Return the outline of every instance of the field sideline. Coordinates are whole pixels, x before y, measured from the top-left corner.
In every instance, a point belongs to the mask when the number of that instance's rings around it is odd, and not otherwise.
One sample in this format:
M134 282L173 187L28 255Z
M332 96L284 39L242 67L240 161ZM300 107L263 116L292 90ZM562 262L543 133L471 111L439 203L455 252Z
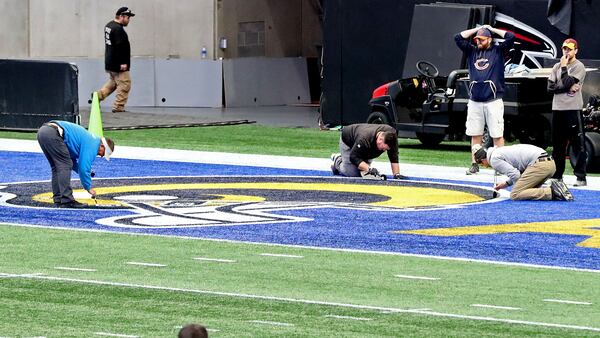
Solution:
M553 225L573 219L594 220L600 215L595 209L600 183L597 177L589 177L589 188L573 190L577 201L569 205L560 202L516 203L503 198L491 202L430 211L401 212L389 220L377 209L353 210L340 205L314 206L309 209L281 209L275 214L300 220L268 225L207 226L190 233L166 229L153 233L124 230L120 233L77 225L77 219L84 224L87 216L41 208L0 206L1 249L0 278L1 318L0 337L26 336L71 337L85 336L174 337L178 327L189 322L205 323L214 337L265 336L354 336L358 337L405 336L600 336L599 250L592 241L599 231L593 225L581 228L588 236L555 229L541 235L527 233L453 237L392 233L428 229L418 221L432 218L439 229L480 225L466 222L451 223L477 211L493 227L494 209L504 208L524 217ZM138 177L146 181L156 177L197 175L203 177L253 175L328 178L328 159L119 147L112 162L96 161L98 175L105 179ZM1 191L11 189L15 182L47 181L49 173L42 170L46 164L35 142L0 139L0 164L6 169L0 176ZM490 187L494 177L489 169L476 176L464 176L464 169L401 163L402 172L417 184L433 181L461 186ZM382 172L389 172L389 164L377 162ZM27 163L29 172L13 163ZM365 227L349 226L348 222L364 223ZM580 245L589 236L592 246ZM48 227L46 212L55 223ZM111 218L122 217L122 212L113 212ZM378 242L391 240L392 248ZM495 253L478 253L487 247ZM136 172L126 176L128 167ZM21 210L24 218L16 223ZM383 225L372 219L379 216Z

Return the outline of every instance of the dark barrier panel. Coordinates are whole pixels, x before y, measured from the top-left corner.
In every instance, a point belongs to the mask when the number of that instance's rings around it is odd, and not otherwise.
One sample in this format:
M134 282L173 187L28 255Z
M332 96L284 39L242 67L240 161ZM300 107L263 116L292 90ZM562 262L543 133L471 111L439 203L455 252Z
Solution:
M368 102L375 87L387 82L397 79L401 76L403 67L414 4L431 1L363 0L329 0L324 2L324 35L323 92L321 112L324 122L330 124L365 122L357 119L368 111Z
M416 32L410 35L402 77L410 77L418 75L416 65L418 61L425 60L436 65L441 76L448 76L453 70L465 68L465 59L462 52L457 47L453 38L456 33L479 24L490 24L494 13L493 6L483 6L459 4L450 4L434 3L436 4L415 5L410 32ZM444 25L431 24L444 22ZM453 20L448 20L449 16Z
M76 66L63 62L20 60L0 60L0 129L30 130L39 128L43 123L52 120L64 120L72 122L77 122L79 116L78 93L78 71Z
M343 0L328 0L324 2L324 9L323 20L326 25L323 34L324 45L323 43L322 58L323 65L322 72L323 76L321 84L322 88L322 92L320 98L320 110L322 120L330 124L340 124L342 117L342 111L341 107L342 97L342 90L343 84L341 71L342 63L341 39L342 25Z
M324 124L347 124L365 121L368 114L368 102L374 89L381 84L401 78L403 73L409 38L411 34L411 25L415 4L432 4L436 1L402 0L324 0L324 51L323 70L324 74L321 112ZM558 47L567 36L549 23L546 16L548 0L463 0L445 2L481 5L493 5L496 11L512 17L532 27L550 38ZM580 42L579 59L597 59L600 54L600 36L597 32L597 19L600 15L600 3L591 1L574 1L571 35ZM426 21L437 30L447 29L451 40L457 27L439 19ZM450 16L446 16L448 22L454 19Z

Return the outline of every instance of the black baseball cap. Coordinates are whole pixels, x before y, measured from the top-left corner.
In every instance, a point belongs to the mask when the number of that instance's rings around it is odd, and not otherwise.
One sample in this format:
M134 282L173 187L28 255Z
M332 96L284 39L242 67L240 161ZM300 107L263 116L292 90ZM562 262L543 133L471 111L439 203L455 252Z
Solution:
M136 15L127 7L122 7L118 9L116 13L116 16L125 15L132 17Z
M472 153L474 158L477 163L481 163L482 160L487 159L487 151L479 144L474 144L472 147Z

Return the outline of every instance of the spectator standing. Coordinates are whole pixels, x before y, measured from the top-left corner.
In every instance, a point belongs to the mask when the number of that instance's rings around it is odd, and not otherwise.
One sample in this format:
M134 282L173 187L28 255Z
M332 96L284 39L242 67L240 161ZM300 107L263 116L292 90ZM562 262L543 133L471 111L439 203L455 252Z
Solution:
M130 20L135 14L127 7L122 7L117 10L114 20L107 23L104 29L105 53L105 69L109 76L108 80L101 89L98 90L98 99L102 101L116 90L116 96L112 108L113 113L125 112L125 108L131 88L130 66L131 62L131 48L127 33L124 28L128 26Z
M504 106L502 98L504 91L504 54L513 46L515 37L513 33L494 28L488 25L477 28L469 29L456 34L455 41L458 47L466 54L470 80L469 87L469 94L470 98L468 102L466 128L466 134L471 137L471 145L481 144L486 125L489 133L493 140L494 146L499 147L504 145L504 118ZM467 175L479 173L479 167L472 156L472 164L467 171ZM492 32L505 39L497 45L493 43Z
M553 66L552 71L548 79L548 91L554 94L552 105L552 136L553 154L556 164L556 171L553 178L562 180L565 168L566 147L570 144L576 155L576 162L574 168L574 173L577 178L574 186L587 186L586 178L587 152L585 148L585 135L582 120L582 109L583 105L582 88L586 73L585 67L581 61L577 60L578 44L576 40L569 38L562 43L562 56L559 62Z

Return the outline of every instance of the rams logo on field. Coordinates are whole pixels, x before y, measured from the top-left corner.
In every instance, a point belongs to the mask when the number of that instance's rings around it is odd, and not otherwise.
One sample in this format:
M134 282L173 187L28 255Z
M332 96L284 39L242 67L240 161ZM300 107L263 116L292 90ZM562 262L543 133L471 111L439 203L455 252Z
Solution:
M125 211L109 217L100 217L96 222L105 226L152 228L220 226L264 223L299 222L311 219L286 215L284 211L299 209L340 208L383 211L383 212L427 209L459 206L463 204L482 202L492 197L491 191L477 187L422 182L400 181L372 181L361 179L322 177L165 177L96 180L95 184L98 197L96 201L80 196L79 200L90 205L89 212L112 210ZM46 183L28 183L11 185L0 191L0 203L32 207L52 207L51 185ZM83 194L82 190L76 191L74 195Z

